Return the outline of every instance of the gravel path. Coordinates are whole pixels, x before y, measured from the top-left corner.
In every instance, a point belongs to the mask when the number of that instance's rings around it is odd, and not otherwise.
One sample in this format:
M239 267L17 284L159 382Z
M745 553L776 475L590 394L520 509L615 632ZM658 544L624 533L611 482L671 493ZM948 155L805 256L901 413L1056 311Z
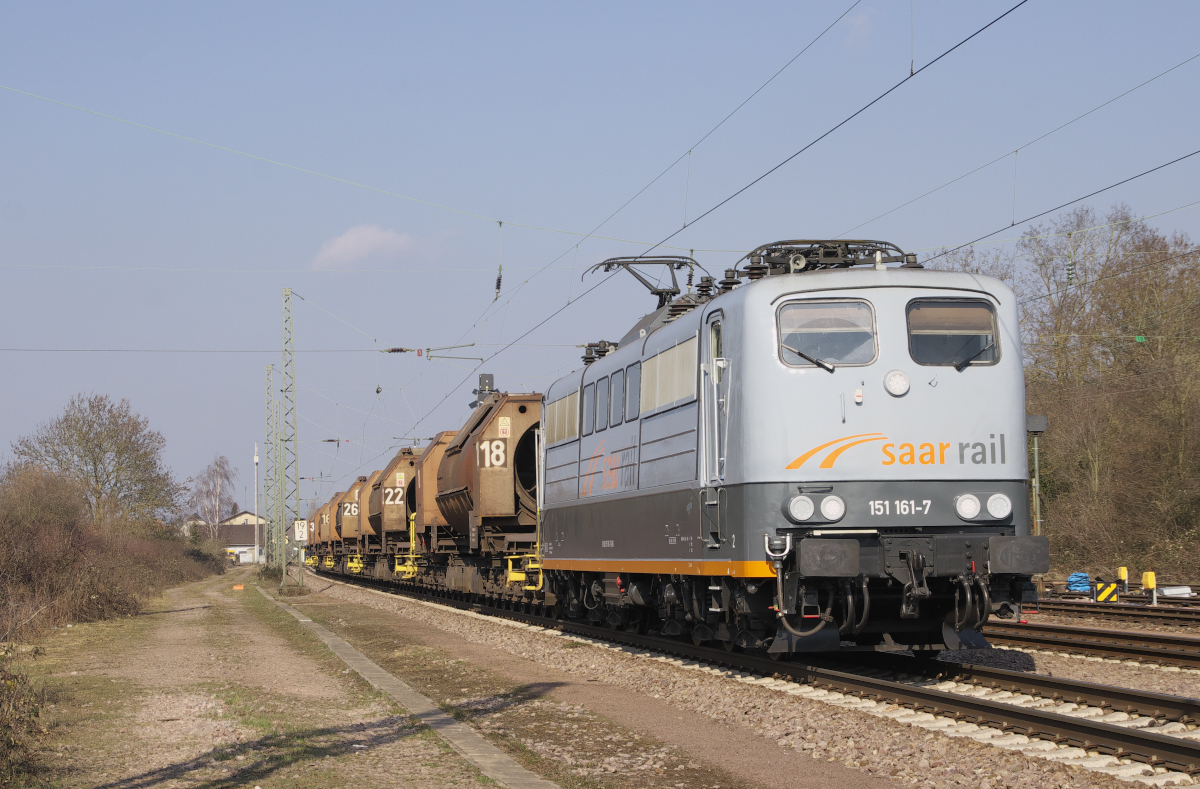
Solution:
M43 714L53 734L47 785L67 789L195 788L331 789L346 786L350 774L356 789L390 789L401 774L431 789L484 786L478 771L402 710L351 675L323 647L283 613L232 588L234 581L244 587L248 569L173 589L136 619L76 625L55 636L48 646L47 661L53 661L57 699Z
M564 640L588 641L546 630L334 583L323 592L333 597L400 614L475 642L490 645L535 662L665 700L678 708L699 712L723 723L745 726L784 747L790 747L876 775L890 776L900 782L937 788L969 786L991 789L1002 787L1127 787L1129 779L1153 785L1192 785L1190 777L1177 773L1153 772L1142 764L1121 763L1114 758L991 730L901 708L765 678L735 675L706 666L592 642L592 648L563 649Z

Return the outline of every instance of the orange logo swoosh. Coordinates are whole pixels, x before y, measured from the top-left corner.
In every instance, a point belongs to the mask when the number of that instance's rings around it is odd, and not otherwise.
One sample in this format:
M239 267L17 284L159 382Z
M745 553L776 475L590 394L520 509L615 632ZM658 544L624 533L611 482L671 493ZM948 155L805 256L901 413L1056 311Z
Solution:
M887 439L882 433L871 433L867 434L860 434L839 438L816 447L797 458L786 466L786 470L796 470L821 451L841 443L855 439L862 439L841 447L830 454L821 464L820 468L831 468L836 460L845 450L862 443Z

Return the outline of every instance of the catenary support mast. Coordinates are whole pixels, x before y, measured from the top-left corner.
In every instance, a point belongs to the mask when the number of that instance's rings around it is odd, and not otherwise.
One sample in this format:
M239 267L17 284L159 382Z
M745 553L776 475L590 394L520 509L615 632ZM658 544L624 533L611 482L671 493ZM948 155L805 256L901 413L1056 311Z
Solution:
M297 412L296 403L296 373L295 368L291 300L292 288L283 288L283 361L282 422L283 508L284 512L285 548L297 540L293 523L301 517L298 454ZM302 568L298 573L298 582L303 585ZM292 550L285 550L285 557L291 554Z
M266 367L266 435L264 445L264 507L265 529L264 539L265 563L272 564L276 559L274 531L277 518L275 512L275 487L276 469L274 403L273 365L269 363Z

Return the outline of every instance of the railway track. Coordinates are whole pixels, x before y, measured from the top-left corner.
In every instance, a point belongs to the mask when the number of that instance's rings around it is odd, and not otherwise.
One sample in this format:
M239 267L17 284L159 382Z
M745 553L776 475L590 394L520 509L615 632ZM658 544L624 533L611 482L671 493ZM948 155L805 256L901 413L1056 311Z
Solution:
M1118 631L1076 626L1034 623L1018 623L992 619L984 626L983 632L992 644L1041 649L1113 659L1129 660L1200 670L1200 638L1145 631Z
M426 590L360 578L355 583L406 597L513 620L551 630L711 666L719 666L846 697L896 704L918 712L1015 734L1189 774L1200 773L1200 743L1177 735L1188 732L1187 724L1200 720L1200 701L970 665L919 660L897 656L867 655L852 664L860 670L843 670L847 661L840 655L841 669L820 664L812 655L797 663L693 644L655 635L639 634L552 618L533 606L500 607L482 604L455 594L434 594Z
M1189 604L1152 606L1126 603L1101 603L1085 600L1043 600L1025 607L1026 613L1039 613L1069 616L1092 616L1119 621L1165 624L1200 625L1200 605Z

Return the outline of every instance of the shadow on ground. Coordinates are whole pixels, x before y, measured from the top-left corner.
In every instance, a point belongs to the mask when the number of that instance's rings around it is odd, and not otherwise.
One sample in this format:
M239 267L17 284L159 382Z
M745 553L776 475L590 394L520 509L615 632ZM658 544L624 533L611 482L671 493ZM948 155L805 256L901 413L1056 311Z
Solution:
M344 726L306 729L268 735L246 742L212 749L192 759L141 773L121 780L99 785L95 789L141 789L174 780L187 780L194 789L232 789L265 780L281 772L313 761L337 757L402 741L420 733L426 726L414 717L398 715L375 721ZM442 705L443 709L459 721L497 713L538 699L555 689L561 683L539 683L519 687L509 692L478 699L470 699L456 705ZM224 777L198 778L195 773L217 769L230 770ZM235 766L239 756L257 760L244 766Z

